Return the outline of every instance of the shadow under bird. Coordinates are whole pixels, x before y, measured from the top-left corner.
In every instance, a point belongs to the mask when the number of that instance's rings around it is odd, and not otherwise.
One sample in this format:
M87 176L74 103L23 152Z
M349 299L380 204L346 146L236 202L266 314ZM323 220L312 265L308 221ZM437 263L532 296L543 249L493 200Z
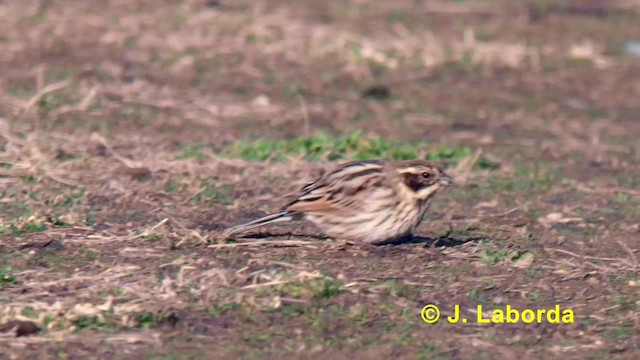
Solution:
M441 167L431 162L422 160L396 161L374 160L348 162L338 166L300 189L295 200L283 207L277 212L242 225L231 228L226 231L227 237L268 224L286 221L305 219L316 225L322 233L330 237L379 245L392 243L411 235L413 230L420 224L436 193L441 189L451 185L454 181Z

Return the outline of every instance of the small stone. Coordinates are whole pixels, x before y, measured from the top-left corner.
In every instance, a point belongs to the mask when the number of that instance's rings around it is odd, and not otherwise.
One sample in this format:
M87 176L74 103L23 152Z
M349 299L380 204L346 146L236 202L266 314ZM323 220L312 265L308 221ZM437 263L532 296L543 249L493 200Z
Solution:
M260 106L262 107L271 105L270 100L267 96L263 95L259 95L252 101L252 105L256 106Z

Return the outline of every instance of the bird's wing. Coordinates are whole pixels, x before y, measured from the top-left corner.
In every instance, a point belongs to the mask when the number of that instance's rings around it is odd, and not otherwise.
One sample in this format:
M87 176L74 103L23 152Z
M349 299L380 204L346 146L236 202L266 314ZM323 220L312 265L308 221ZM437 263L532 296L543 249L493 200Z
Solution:
M384 184L386 177L381 163L377 161L355 161L344 164L335 170L300 189L300 195L292 202L283 208L283 210L296 213L307 212L342 212L349 213L355 210L361 209L368 195Z
M333 212L340 211L340 208L336 206L336 204L330 202L325 199L320 199L313 201L307 201L298 199L287 207L287 211L291 213L304 213L327 212Z

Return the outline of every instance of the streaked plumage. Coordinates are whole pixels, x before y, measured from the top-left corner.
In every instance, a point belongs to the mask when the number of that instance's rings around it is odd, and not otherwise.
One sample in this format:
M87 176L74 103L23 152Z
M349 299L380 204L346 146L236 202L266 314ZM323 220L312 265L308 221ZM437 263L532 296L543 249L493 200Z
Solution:
M452 183L452 179L438 166L430 162L421 160L400 161L367 160L348 162L337 167L323 176L301 188L295 200L286 205L278 212L228 230L227 234L231 235L246 231L266 224L290 220L305 219L315 224L322 232L331 237L359 241L374 244L383 244L392 242L410 234L419 225L435 194L439 189Z

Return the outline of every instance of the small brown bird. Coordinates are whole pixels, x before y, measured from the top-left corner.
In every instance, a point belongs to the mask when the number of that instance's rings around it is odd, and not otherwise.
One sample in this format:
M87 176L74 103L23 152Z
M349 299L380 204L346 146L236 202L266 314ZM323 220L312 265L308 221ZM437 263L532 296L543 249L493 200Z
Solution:
M271 223L301 219L305 219L316 225L323 233L331 237L363 242L378 245L394 242L409 235L421 222L437 191L452 184L453 180L441 167L430 162L421 160L400 161L366 160L348 162L341 165L300 189L296 199L285 206L278 212L227 230L227 235L232 235Z

